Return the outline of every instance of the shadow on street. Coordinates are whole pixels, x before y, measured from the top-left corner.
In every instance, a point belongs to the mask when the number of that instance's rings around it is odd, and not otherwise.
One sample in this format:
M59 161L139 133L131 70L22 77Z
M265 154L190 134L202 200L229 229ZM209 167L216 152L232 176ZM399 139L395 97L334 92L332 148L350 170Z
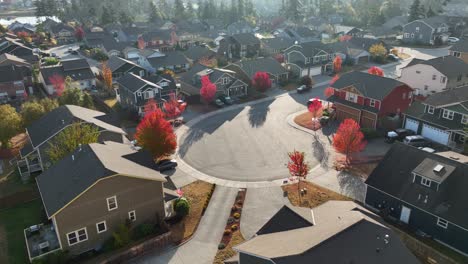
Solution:
M262 127L265 122L268 114L270 110L270 106L274 99L270 100L267 101L267 102L251 105L248 114L248 119L251 126L255 128Z
M315 135L314 136L314 140L312 143L312 151L314 158L318 160L320 162L320 166L323 168L328 168L329 155L329 151L324 147L324 143L320 140L319 136Z
M366 189L366 186L364 182L360 177L356 176L344 171L342 171L337 175L337 179L342 193L343 194L356 200L362 202L364 201Z

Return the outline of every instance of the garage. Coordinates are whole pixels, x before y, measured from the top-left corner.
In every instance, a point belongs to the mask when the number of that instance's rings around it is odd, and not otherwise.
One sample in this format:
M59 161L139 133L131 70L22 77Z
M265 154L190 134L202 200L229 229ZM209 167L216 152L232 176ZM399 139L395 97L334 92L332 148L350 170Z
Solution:
M364 64L369 62L369 56L365 55L358 57L357 61L359 61L356 63L360 64Z
M413 131L416 133L418 132L419 125L419 121L414 120L409 118L406 119L405 128Z
M450 133L438 128L425 124L423 124L421 135L431 140L441 144L447 145L449 140L450 134Z
M349 118L353 119L357 122L360 123L360 111L356 109L339 104L335 104L336 108L336 116L338 121L342 121Z
M314 67L310 68L310 76L312 76L321 75L322 71L322 67L320 66L318 67ZM302 76L307 76L308 72L308 69L303 69L302 74Z

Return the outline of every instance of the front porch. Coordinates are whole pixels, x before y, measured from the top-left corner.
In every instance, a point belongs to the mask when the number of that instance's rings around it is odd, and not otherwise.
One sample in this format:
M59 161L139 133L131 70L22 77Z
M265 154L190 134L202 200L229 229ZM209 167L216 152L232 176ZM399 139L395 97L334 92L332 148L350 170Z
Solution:
M36 151L35 151L22 158L17 160L17 165L22 181L24 182L28 181L32 173L36 172L40 172L43 170L41 162L40 157Z
M468 137L468 134L462 131L452 131L450 138L448 142L447 146L451 148L453 151L461 153L464 151L464 146L466 137Z
M41 224L32 226L24 229L24 233L28 254L30 261L36 258L38 258L56 251L62 249L56 233L54 225L50 223L51 224Z

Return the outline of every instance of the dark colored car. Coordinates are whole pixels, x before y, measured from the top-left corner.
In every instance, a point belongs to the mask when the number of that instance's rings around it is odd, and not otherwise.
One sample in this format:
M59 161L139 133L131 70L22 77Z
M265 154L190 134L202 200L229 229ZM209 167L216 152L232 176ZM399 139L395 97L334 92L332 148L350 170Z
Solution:
M302 85L297 88L297 92L300 93L308 91L312 88L311 86L303 85Z
M407 136L403 141L403 143L411 146L418 147L430 147L432 146L432 142L420 135L414 135L410 136Z
M158 172L161 172L174 169L178 166L176 165L178 165L176 160L170 159L165 159L160 161L156 164Z
M224 102L219 99L217 99L213 101L213 103L216 107L221 108L225 105Z
M232 97L226 96L220 96L219 98L224 104L229 105L231 105L235 102L230 98Z
M411 130L402 128L401 128L387 132L387 133L385 137L385 141L388 143L392 143L396 141L402 141L406 138L404 137L415 135L415 132Z

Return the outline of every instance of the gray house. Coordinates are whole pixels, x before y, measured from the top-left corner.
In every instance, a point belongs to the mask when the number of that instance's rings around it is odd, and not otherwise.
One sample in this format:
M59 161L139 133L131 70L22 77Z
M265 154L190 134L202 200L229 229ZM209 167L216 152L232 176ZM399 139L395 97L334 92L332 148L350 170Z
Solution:
M269 57L259 58L248 60L242 60L238 62L229 65L224 68L236 72L236 76L237 76L245 82L251 84L254 76L258 72L267 72L272 82L272 86L274 87L282 83L287 81L289 75L288 70L284 67L278 61L273 58Z
M290 47L284 51L285 59L286 64L287 62L287 68L295 75L300 77L309 75L310 76L314 76L319 75L326 71L332 67L332 61L335 55L327 52L327 47L320 42L309 42L296 45Z
M239 22L235 22L227 26L227 33L228 35L232 35L244 33L253 33L254 31L253 29L247 22L243 21L237 21Z
M445 17L439 16L435 16L437 17L432 17L413 21L403 26L403 37L402 41L407 44L437 45L441 45L447 41L449 35L449 27L446 21Z

